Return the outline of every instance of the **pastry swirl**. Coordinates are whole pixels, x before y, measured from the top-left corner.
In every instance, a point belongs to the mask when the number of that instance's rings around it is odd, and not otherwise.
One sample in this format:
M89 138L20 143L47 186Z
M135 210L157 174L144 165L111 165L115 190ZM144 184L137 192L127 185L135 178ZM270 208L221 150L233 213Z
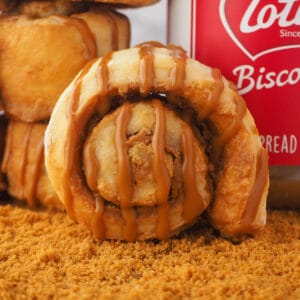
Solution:
M9 117L26 122L32 122L44 120L48 120L55 104L60 94L84 65L91 59L105 54L110 51L128 47L130 36L130 24L126 17L116 12L105 9L98 9L97 12L89 11L68 16L54 15L42 18L34 18L27 15L21 15L7 16L0 18L0 92L5 111Z
M254 121L243 100L232 85L218 71L186 57L185 51L175 46L166 46L151 42L133 48L110 53L95 61L90 62L63 93L53 111L45 136L45 155L46 167L54 187L70 216L90 229L96 237L131 240L141 240L149 238L165 239L193 223L210 203L208 211L211 223L225 235L232 236L254 232L263 226L266 220L266 199L269 181L267 155L261 143ZM148 203L143 196L135 198L135 173L131 158L130 127L135 117L138 105L144 105L155 112L155 123L150 135L151 144L150 161L154 195ZM168 145L165 141L173 135L166 128L166 117L170 108L179 119L173 124L180 124L179 137L175 142L180 164L175 169L180 171L172 173L168 163ZM139 131L147 131L145 123L141 129L133 131L139 136ZM175 181L180 191L172 195ZM147 154L143 159L139 158L144 166L147 162ZM108 166L116 164L110 176ZM105 135L114 139L105 144ZM110 184L102 182L111 179Z
M31 207L41 204L45 206L59 209L63 209L63 205L61 203L52 187L47 174L44 163L44 133L46 128L46 124L32 123L28 123L10 120L8 124L5 148L2 164L2 172L6 175L7 185L7 191L9 195L19 200L24 201Z

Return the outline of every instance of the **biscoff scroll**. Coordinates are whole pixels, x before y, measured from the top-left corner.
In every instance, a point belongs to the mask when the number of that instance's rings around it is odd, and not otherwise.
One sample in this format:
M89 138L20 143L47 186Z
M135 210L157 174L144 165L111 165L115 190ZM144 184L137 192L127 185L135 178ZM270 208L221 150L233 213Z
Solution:
M113 52L87 65L64 92L55 107L45 134L45 160L50 180L70 216L90 229L97 238L107 238L131 240L154 238L164 239L193 224L206 208L212 225L228 236L252 233L264 226L266 219L266 199L269 181L267 155L262 145L254 122L243 100L232 85L218 71L186 57L185 51L178 47L151 42L129 49Z
M51 185L44 164L44 133L46 128L46 124L32 123L28 123L10 120L7 128L5 148L2 164L2 172L6 175L7 187L7 191L9 195L19 200L24 201L32 207L41 204L45 206L59 209L63 209L63 207Z
M110 51L128 47L130 36L130 24L126 17L116 12L106 9L97 9L97 11L87 11L66 16L56 14L46 17L35 17L23 14L0 17L0 90L4 108L9 117L27 122L45 120L49 118L54 105L61 93L79 71L90 59L101 56ZM31 10L39 11L40 7L32 6ZM33 4L31 2L23 6Z

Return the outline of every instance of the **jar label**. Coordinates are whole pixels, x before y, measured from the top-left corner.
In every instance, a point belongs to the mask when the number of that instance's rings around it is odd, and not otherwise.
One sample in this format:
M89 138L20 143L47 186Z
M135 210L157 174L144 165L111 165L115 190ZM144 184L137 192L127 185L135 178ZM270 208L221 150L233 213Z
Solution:
M236 83L240 93L245 99L260 132L262 141L269 153L270 165L300 165L300 0L294 0L197 0L191 0L190 56L208 65L220 68L226 78Z

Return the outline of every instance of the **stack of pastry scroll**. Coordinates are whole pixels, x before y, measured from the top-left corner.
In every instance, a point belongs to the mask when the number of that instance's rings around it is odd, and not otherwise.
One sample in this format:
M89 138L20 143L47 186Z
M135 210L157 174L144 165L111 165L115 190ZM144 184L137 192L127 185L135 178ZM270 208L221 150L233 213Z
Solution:
M0 19L0 80L1 96L7 122L6 134L0 134L5 143L2 168L8 193L14 198L25 201L32 206L40 204L65 209L70 217L83 224L98 238L129 240L142 240L152 238L165 239L189 227L202 217L208 218L213 226L228 236L252 233L263 227L266 220L266 199L269 181L267 155L261 144L255 124L243 100L238 94L233 84L227 81L217 69L213 69L187 57L183 48L150 42L128 49L130 31L128 20L120 14L102 7L87 5L81 2L59 1L38 3L34 1L19 4L19 15L5 16ZM44 3L51 5L51 16L46 16L49 10ZM53 9L64 15L53 14Z

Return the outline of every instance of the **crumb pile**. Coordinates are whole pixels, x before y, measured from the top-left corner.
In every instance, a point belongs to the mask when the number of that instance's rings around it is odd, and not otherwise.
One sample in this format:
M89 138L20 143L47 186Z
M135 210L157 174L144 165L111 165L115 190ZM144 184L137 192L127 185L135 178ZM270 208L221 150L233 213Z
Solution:
M204 221L180 236L165 242L156 242L152 241L129 243L117 241L95 241L87 230L72 221L61 212L41 211L34 211L11 204L1 204L0 209L0 299L146 299L222 299L226 298L261 299L300 299L300 212L284 211L268 211L268 225L254 238L250 238L235 244L218 236Z

